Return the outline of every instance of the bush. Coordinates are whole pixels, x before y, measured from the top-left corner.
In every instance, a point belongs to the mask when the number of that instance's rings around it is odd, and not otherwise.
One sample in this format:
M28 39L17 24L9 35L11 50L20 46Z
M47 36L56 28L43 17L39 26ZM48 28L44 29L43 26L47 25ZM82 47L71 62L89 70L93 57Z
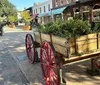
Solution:
M51 34L62 37L75 37L88 34L91 33L90 24L89 25L88 21L76 20L67 20L69 21L62 22L58 21L54 22L49 22L46 24L42 25L39 27L39 31L44 33Z
M92 33L99 32L100 32L100 22L91 22L91 29Z

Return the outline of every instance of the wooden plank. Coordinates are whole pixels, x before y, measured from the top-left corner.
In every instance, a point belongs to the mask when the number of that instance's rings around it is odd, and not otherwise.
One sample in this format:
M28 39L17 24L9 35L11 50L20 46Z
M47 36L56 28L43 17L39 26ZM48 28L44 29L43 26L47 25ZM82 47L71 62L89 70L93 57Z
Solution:
M67 55L66 48L66 47L61 46L57 44L53 43L53 45L55 49L55 51L65 56Z
M66 43L66 38L64 38L52 35L52 43L55 43L62 46L66 47L65 41Z
M96 50L97 48L97 35L95 34L90 34L88 35L82 36L76 39L76 46L75 43L75 39L74 38L70 38L70 54L75 54L76 53L76 49L78 53L82 53L82 54L86 53L90 51ZM41 34L42 42L46 40L47 41L52 43L56 51L57 52L65 56L67 55L66 52L67 54L66 50L66 46L65 41L66 43L66 38L63 38L56 36L53 35L51 36L47 34L42 34L44 33ZM35 33L35 37L37 42L40 43L41 43L40 36L40 34L39 33ZM100 38L98 38L98 41L100 45ZM100 34L98 35L99 37L100 35Z
M45 41L51 42L50 35L46 34L42 34L44 33L41 34L42 42Z
M86 58L79 60L72 62L63 64L63 66L66 66L74 64L85 61L89 60L93 58L95 58L95 56L91 56L93 57Z
M98 33L98 48L100 48L100 33Z
M92 59L90 58L97 57L99 54L100 56L100 51L96 51L98 52L88 53L90 54L85 54L81 56L71 57L73 58L67 58L63 57L64 61L64 66L69 64L70 63L80 61L87 59Z
M89 52L89 51L97 49L97 38L96 34L90 34L88 35L82 36L76 39L77 43L76 41L77 51L79 53L85 53L86 51Z
M87 35L79 37L76 39L76 42L86 41L88 37Z
M70 41L70 54L75 54L76 50L76 47L75 38L71 38Z

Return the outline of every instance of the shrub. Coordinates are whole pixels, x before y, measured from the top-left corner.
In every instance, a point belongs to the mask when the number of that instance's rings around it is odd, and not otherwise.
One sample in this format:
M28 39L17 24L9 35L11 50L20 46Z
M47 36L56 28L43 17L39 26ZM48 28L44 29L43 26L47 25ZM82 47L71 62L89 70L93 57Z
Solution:
M100 31L100 22L91 22L91 29L93 33L98 32Z
M88 34L91 33L90 24L89 25L88 21L76 20L70 20L62 22L58 21L54 22L49 22L46 24L42 25L38 28L39 30L40 31L44 33L51 34L62 37L75 37Z

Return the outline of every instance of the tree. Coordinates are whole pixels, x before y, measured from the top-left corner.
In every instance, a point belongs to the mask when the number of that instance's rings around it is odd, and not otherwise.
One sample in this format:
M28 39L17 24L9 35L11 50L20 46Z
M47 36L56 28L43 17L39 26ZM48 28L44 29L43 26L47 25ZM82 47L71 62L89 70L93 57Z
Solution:
M7 0L0 0L0 17L6 16L8 19L9 16L13 16L17 18L17 10L15 6Z
M16 17L12 16L8 16L8 21L11 22L15 22L17 20Z
M27 10L25 10L21 12L21 16L25 23L29 23L31 18L30 15Z

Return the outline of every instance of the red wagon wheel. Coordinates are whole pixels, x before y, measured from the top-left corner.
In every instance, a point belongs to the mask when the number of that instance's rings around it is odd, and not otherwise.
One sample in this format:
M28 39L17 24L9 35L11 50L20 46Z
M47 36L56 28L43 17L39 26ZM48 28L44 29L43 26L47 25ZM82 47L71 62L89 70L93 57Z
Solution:
M60 80L59 74L59 70L56 62L55 55L55 51L53 45L49 44L51 43L45 42L41 45L40 54L40 61L43 75L44 80L46 85L59 85L59 78Z
M26 48L26 52L29 59L30 63L34 63L35 59L34 57L35 55L35 48L33 44L33 39L32 35L28 34L26 36L25 42Z
M95 66L99 69L100 69L100 56L98 56L94 61Z

